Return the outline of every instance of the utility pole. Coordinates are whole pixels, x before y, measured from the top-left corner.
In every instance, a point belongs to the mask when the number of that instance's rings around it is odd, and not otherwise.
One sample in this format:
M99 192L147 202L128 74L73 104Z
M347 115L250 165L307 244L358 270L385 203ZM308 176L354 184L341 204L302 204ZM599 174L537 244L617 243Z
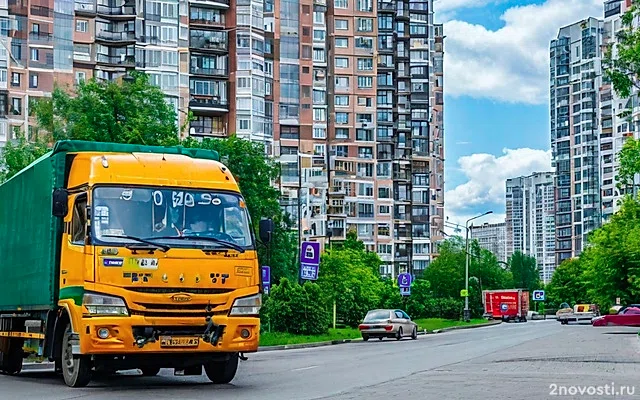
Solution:
M470 322L470 315L468 295L469 285L469 263L470 259L469 254L469 222L486 215L493 213L493 211L488 211L484 213L476 216L467 220L465 226L466 230L465 259L465 288L466 292L465 301L464 314L463 314L465 322Z

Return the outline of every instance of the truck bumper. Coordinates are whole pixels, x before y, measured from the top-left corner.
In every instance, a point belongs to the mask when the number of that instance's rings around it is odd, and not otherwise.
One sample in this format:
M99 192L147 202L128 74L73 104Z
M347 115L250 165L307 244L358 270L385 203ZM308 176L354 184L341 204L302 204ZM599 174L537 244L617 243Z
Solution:
M83 318L78 334L79 338L79 346L75 346L74 353L89 355L114 355L166 353L183 353L256 352L259 344L260 324L259 317L240 317L214 316L213 321L215 325L209 328L210 335L204 335L207 328L201 319L181 320L172 324L168 321L156 321L140 316L129 317L105 317ZM214 334L217 327L218 335Z

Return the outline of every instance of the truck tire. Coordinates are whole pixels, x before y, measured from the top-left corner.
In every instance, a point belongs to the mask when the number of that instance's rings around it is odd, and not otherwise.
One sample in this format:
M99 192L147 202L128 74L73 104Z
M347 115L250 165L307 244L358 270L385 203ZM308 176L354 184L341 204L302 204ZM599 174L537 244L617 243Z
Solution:
M7 339L7 351L0 354L1 360L0 365L0 369L4 374L11 375L16 375L20 373L22 369L23 363L23 348L22 350L23 339Z
M239 360L238 353L231 353L229 359L222 361L212 361L204 365L205 372L210 381L216 384L226 384L231 382L234 378L237 371Z
M160 368L158 367L144 367L139 369L141 370L143 376L147 376L147 377L151 376L155 376L160 372Z
M86 386L91 380L92 367L90 358L86 356L74 356L72 352L72 345L70 341L70 336L72 332L71 323L67 322L65 330L62 336L62 358L61 362L62 366L62 375L67 386L76 388Z

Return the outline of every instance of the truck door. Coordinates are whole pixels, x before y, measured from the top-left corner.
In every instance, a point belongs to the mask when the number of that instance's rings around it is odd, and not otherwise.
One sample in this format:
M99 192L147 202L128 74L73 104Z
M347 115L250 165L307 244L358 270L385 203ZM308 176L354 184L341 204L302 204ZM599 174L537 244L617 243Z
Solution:
M85 244L87 233L87 208L88 200L86 192L69 197L69 208L70 212L64 220L64 231L61 244L60 268L61 272L60 277L60 289L71 286L84 286L85 281L94 281L94 276L93 263L89 252L85 250L90 247Z

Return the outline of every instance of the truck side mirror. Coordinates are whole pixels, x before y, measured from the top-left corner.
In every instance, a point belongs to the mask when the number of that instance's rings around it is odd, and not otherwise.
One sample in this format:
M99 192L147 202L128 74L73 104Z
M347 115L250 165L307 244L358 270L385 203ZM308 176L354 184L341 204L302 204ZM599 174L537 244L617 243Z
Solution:
M63 188L58 188L53 191L52 215L56 217L64 218L68 212L68 198L69 194L67 190Z
M259 223L259 236L262 242L266 244L270 242L272 238L272 236L274 229L274 224L272 219L262 219Z

